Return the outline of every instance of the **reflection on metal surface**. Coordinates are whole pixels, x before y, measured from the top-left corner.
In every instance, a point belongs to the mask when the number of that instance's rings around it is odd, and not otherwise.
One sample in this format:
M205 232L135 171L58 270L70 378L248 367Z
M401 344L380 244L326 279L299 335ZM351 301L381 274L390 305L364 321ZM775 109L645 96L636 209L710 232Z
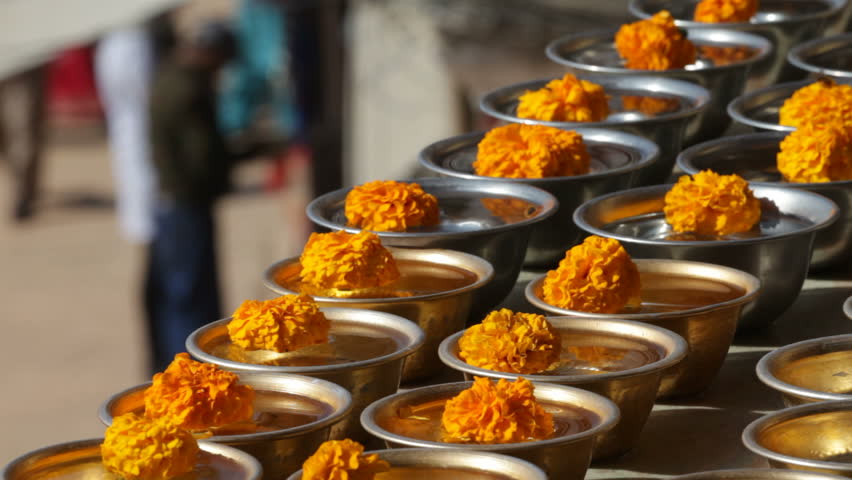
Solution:
M786 405L791 406L806 403L833 400L852 400L852 335L838 335L803 341L779 348L761 358L756 369L758 377L766 385L781 393Z

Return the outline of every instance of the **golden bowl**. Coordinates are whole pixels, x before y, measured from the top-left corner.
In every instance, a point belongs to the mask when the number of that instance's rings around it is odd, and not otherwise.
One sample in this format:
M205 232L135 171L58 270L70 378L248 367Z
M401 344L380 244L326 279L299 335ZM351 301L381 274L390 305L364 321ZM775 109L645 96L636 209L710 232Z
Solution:
M543 300L541 290L545 275L533 279L526 287L526 298L532 305L551 314L596 319L618 318L652 324L672 331L683 337L689 346L689 352L681 363L663 374L658 397L667 397L696 394L706 389L720 370L732 341L742 308L756 297L760 288L760 281L752 275L735 269L704 263L680 260L654 259L634 259L642 280L642 297L649 298L658 290L664 294L674 286L663 282L668 279L681 278L687 283L711 286L717 289L726 286L729 290L713 296L714 303L678 306L674 310L664 311L665 305L651 304L649 312L608 314L596 314L562 309L551 305Z
M844 477L812 472L761 468L747 469L715 470L695 473L673 477L669 480L842 480Z

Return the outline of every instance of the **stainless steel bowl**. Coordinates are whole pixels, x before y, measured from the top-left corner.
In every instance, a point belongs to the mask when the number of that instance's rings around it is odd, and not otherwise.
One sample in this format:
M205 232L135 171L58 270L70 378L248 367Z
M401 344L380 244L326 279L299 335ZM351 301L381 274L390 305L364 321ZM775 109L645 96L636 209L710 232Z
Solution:
M537 225L532 232L523 265L550 266L558 262L564 255L565 250L575 243L580 233L571 220L574 209L582 203L605 193L633 187L642 169L648 168L656 162L659 155L659 149L654 143L641 137L625 133L600 129L576 128L576 132L581 134L591 157L591 169L589 173L577 176L522 179L478 176L474 172L473 163L476 159L479 143L484 136L484 132L471 133L439 141L428 146L420 152L420 163L426 168L443 176L468 181L490 181L500 183L530 185L548 191L559 201L559 208L555 215Z
M852 320L852 296L851 296L844 302L843 306L843 310L846 316L851 320Z
M566 129L585 128L607 128L642 136L654 142L660 148L660 158L653 166L642 171L636 184L645 185L661 183L669 177L687 131L687 125L707 109L711 101L710 92L703 87L689 82L656 77L626 75L614 77L587 77L592 81L602 86L609 97L610 115L602 122L555 122L521 118L515 115L519 97L529 90L536 90L545 86L551 79L539 80L512 85L495 90L485 95L480 102L481 110L491 116L507 122L544 125ZM648 115L624 107L624 97L649 97L670 100L676 104L674 111L653 115Z
M682 475L670 478L673 480L841 480L846 477L841 477L832 475L814 472L759 468L749 469L715 470Z
M745 446L755 454L767 459L772 467L815 471L848 477L852 477L852 465L849 461L849 454L852 450L852 400L844 400L806 404L788 408L766 415L750 423L743 432L742 439Z
M696 62L684 68L658 71L627 69L614 46L614 38L617 29L572 34L556 40L548 45L546 52L550 59L565 66L576 74L607 76L643 75L688 81L700 85L713 93L708 107L689 122L683 144L689 145L721 136L731 122L726 110L728 103L745 91L747 75L754 64L767 58L773 49L771 43L763 37L743 32L720 29L700 29L688 30L688 37L698 48L699 56ZM719 52L732 52L745 53L747 57L727 64L717 65L709 55L708 47Z
M301 396L324 405L326 410L318 420L295 427L248 434L212 436L205 440L234 447L255 457L262 464L265 480L277 480L287 476L300 468L302 464L329 436L333 426L344 419L352 410L352 398L344 388L327 381L295 375L242 372L240 376L241 382L250 385L257 391L264 391ZM99 409L98 415L101 422L108 426L114 417L127 413L144 411L144 391L152 384L148 382L128 389L111 396ZM292 401L282 397L279 407L286 410Z
M743 290L742 296L715 304L676 311L626 314L598 314L562 309L549 304L544 300L541 292L545 274L535 278L526 286L526 298L532 305L551 314L598 319L608 319L617 318L651 324L670 330L683 337L689 346L689 351L684 361L663 374L658 396L663 397L690 395L701 392L708 388L722 367L736 330L743 308L756 298L760 289L760 281L752 275L735 269L710 264L680 260L654 259L634 259L640 274L640 279L647 274L679 275L691 278L721 281ZM646 278L642 286L648 288L653 287Z
M798 89L811 84L813 80L806 80L775 85L745 94L733 100L727 107L728 114L737 122L750 127L758 131L771 131L788 133L794 131L795 127L779 124L779 110L785 101L793 95Z
M839 83L852 84L852 33L845 34L812 40L796 46L789 51L787 59L791 64L815 76L824 76L831 77ZM851 6L852 2L848 2Z
M800 183L786 182L778 171L776 165L776 159L780 143L787 134L778 132L764 132L754 134L724 137L717 140L699 144L683 151L678 157L678 166L688 174L694 174L703 170L710 170L722 174L737 174L748 180L751 185L763 185L810 191L824 196L830 199L836 204L839 211L839 219L830 226L818 232L815 237L810 266L811 270L821 270L834 268L846 269L852 261L852 180L820 183Z
M589 424L587 429L574 433L554 437L550 439L508 444L458 444L421 440L401 435L386 428L386 419L395 417L400 409L409 406L450 399L471 386L473 382L459 382L423 387L396 394L373 403L361 415L362 425L373 435L385 441L388 447L420 447L438 449L458 449L466 451L482 451L505 454L531 462L544 470L550 478L569 480L582 480L589 465L596 437L612 429L619 420L619 411L617 406L603 396L573 387L542 383L535 384L535 396L537 400L555 404L568 408L580 407L588 413Z
M283 366L254 364L227 359L214 354L214 346L229 343L227 325L231 319L224 319L204 326L192 333L186 341L187 351L197 360L218 365L223 368L239 373L246 372L297 374L329 381L341 386L352 395L353 408L350 415L332 428L331 438L349 438L364 442L371 438L360 428L359 413L372 402L397 391L402 376L403 361L421 348L426 338L422 329L414 323L400 316L370 310L347 308L322 308L323 313L331 322L330 335L341 334L354 334L372 337L390 337L396 344L395 350L391 353L355 362L308 366Z
M842 27L839 23L844 14L847 0L761 0L758 13L749 22L716 24L692 21L694 9L699 0L630 0L629 9L632 14L640 18L647 18L664 9L669 11L675 19L675 23L678 27L692 30L702 28L720 28L757 34L769 40L775 47L774 53L754 66L749 76L749 90L766 86L781 82L787 82L803 78L803 73L786 62L787 53L793 46L808 40L839 32Z
M587 233L618 239L634 258L666 258L697 261L727 266L755 275L761 281L761 291L755 302L745 307L738 328L750 329L768 326L791 305L798 295L808 271L813 242L816 232L830 226L840 215L836 204L823 196L802 190L774 186L756 185L750 187L757 197L763 199L764 212L760 222L761 234L754 236L745 234L724 239L692 240L667 240L671 230L665 221L663 211L664 197L672 185L659 185L618 192L589 201L576 210L574 216L575 223Z
M427 192L436 196L442 212L440 225L433 227L423 228L410 232L376 232L384 245L411 248L437 248L461 251L482 257L494 267L494 278L475 295L472 311L475 316L489 311L495 305L501 302L512 290L522 267L530 236L535 227L557 212L558 202L552 195L542 190L528 185L465 180L430 178L414 179ZM350 232L360 232L359 228L348 227L344 212L345 198L350 189L342 189L318 197L307 206L307 216L317 225L332 230L344 229ZM523 220L504 219L490 211L481 201L483 199L513 199L531 204Z
M100 446L103 442L103 437L59 444L38 449L18 457L4 467L0 476L4 480L35 480L40 479L67 480L81 478L112 478L103 467ZM196 464L210 470L214 477L238 480L261 480L263 473L262 466L254 457L240 450L224 445L201 440L198 444L201 451Z
M462 475L464 479L483 478L498 478L502 480L548 480L546 474L538 467L526 461L513 457L491 453L466 450L446 449L401 448L365 452L365 454L376 454L391 465L390 475L398 475L398 478L405 478L405 475L417 475L417 478L423 478L427 475L432 480L458 480ZM292 475L286 480L299 480L303 477L301 470ZM394 472L397 468L402 471Z
M669 330L642 323L610 319L570 317L551 317L547 320L561 333L563 349L575 345L625 348L640 345L657 356L653 361L635 368L616 371L602 370L593 370L583 374L527 374L523 375L489 370L473 366L460 359L458 341L465 332L458 332L442 342L439 349L439 356L444 363L455 370L463 372L467 381L475 376L512 380L520 376L537 383L551 383L576 387L602 395L617 405L621 414L619 422L612 430L598 437L594 451L594 460L607 458L622 454L634 448L639 442L641 432L654 404L663 374L670 370L685 358L688 348L687 342L679 335Z
M408 319L421 328L425 335L425 341L422 347L406 359L403 366L402 381L406 382L431 376L438 372L441 366L437 356L437 347L445 337L465 327L474 301L474 295L486 285L494 275L494 270L488 262L473 255L450 250L390 248L400 270L402 284L408 277L425 279L429 285L417 285L422 289L438 292L402 297L366 298L342 298L314 296L314 300L323 308L340 307L384 312ZM273 264L264 274L264 285L280 295L299 293L287 287L298 277L300 266L298 257L293 257ZM458 281L459 271L471 277L470 282L460 286ZM490 309L497 300L491 299L486 307Z

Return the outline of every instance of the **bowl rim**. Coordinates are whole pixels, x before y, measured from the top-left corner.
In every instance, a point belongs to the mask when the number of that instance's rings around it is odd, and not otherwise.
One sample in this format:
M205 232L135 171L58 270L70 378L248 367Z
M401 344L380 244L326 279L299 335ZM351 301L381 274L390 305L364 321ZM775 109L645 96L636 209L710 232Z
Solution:
M852 296L851 296L846 299L846 300L843 305L843 310L846 316L851 320L852 320Z
M774 50L771 42L765 38L755 34L746 32L721 28L694 28L690 32L688 27L688 35L694 35L690 40L699 40L704 43L692 42L698 45L714 45L713 39L706 37L721 36L727 37L734 41L739 40L743 42L735 46L745 46L757 49L758 53L744 60L740 60L724 65L714 65L690 70L685 68L680 68L661 70L651 70L631 69L624 67L594 65L578 62L560 55L559 49L566 44L582 39L601 37L605 40L613 39L618 29L599 29L583 31L562 36L550 42L545 49L547 57L552 61L570 68L592 74L609 74L616 75L645 74L651 76L657 76L670 77L687 73L697 73L707 71L739 70L750 66L766 58Z
M852 33L843 33L825 37L813 39L796 45L789 50L787 54L787 61L794 66L802 70L816 74L839 78L852 79L852 71L848 70L839 70L831 68L820 67L807 62L803 57L807 55L810 49L821 46L826 43L843 41L847 44L852 45Z
M852 352L852 334L837 335L810 339L786 345L773 350L761 357L756 366L756 375L761 382L780 393L818 401L847 400L852 400L852 395L833 393L809 389L785 382L773 373L780 356L813 346L818 346L830 343L848 343L848 350Z
M852 464L848 463L832 462L795 457L770 450L759 443L757 438L761 431L786 421L811 415L846 410L852 410L852 399L848 400L830 401L804 404L779 410L765 415L751 422L742 432L741 439L747 449L760 456L777 462L790 464L811 469L836 470L846 472L852 472Z
M832 0L826 0L834 6L823 11L802 15L798 15L793 18L756 22L732 22L724 23L725 28L740 30L743 29L751 29L769 26L780 26L818 19L823 17L827 18L840 12L845 5ZM697 22L693 20L684 20L675 18L675 26L683 28L698 28L703 29L718 28L718 23ZM628 9L631 14L640 19L650 18L653 15L648 13L640 7L641 0L630 0L628 4Z
M783 191L795 195L811 196L812 200L823 203L824 207L831 208L828 217L821 221L813 222L807 227L784 233L763 237L722 240L703 240L689 241L644 239L606 231L593 226L586 221L584 217L587 211L598 203L627 194L664 193L673 187L670 183L629 189L611 193L597 197L582 204L574 211L573 220L578 227L588 233L604 237L617 239L622 242L645 245L659 245L673 247L679 246L690 247L715 247L758 244L813 233L830 225L836 221L839 216L839 209L833 201L822 195L807 190L797 189L791 189L776 185L753 185L756 195L762 192Z
M595 138L612 137L619 138L639 144L637 148L633 146L610 141L609 145L626 146L638 152L640 157L637 161L618 167L597 172L592 172L570 176L565 176L534 178L514 178L492 177L463 172L441 166L437 161L439 155L447 146L459 144L458 148L468 148L473 145L477 145L488 132L484 131L471 132L451 137L434 142L420 151L418 155L419 163L426 168L437 173L459 179L504 182L508 183L527 184L543 188L548 185L579 182L633 172L651 166L659 160L659 148L654 142L638 135L599 128L577 128L571 129L582 136L602 144L607 144L606 140L600 141Z
M330 307L320 309L333 324L337 322L376 326L381 329L391 328L406 335L407 344L391 353L363 360L340 364L309 366L276 366L245 363L222 358L209 353L201 348L198 342L200 336L214 329L227 324L233 317L226 318L208 324L195 330L186 340L186 347L191 356L203 362L216 364L228 370L240 372L249 371L303 375L312 375L364 369L388 363L409 356L418 350L425 343L426 335L418 325L400 316L389 313L363 309ZM381 325L373 322L384 320ZM350 318L340 318L341 315Z
M640 338L639 331L643 330L657 336L663 337L672 344L665 351L661 358L653 362L631 369L587 375L560 375L520 374L487 369L470 365L452 352L457 349L458 341L467 329L457 332L443 340L438 348L438 356L444 364L453 369L468 374L493 378L504 378L508 380L521 377L537 383L551 383L576 386L647 375L673 367L685 358L689 349L686 340L675 332L654 325L621 319L560 316L546 317L557 330L588 332L596 332L595 326L600 323L623 327L621 333L605 332L608 336L629 338L639 342L651 344L655 347L660 347L662 342ZM585 322L587 325L589 321L593 322L592 328L585 328L581 325L574 326L569 324ZM627 335L623 335L627 330L633 330Z
M757 120L747 116L743 110L743 104L754 98L768 93L785 92L789 91L788 98L799 89L815 82L815 80L809 79L797 81L773 84L741 95L729 102L726 108L727 113L735 121L744 125L769 131L789 133L797 129L795 127Z
M848 477L843 477L831 474L820 472L798 470L771 468L739 468L737 469L726 469L712 470L671 477L671 480L753 480L763 478L766 480L839 480Z

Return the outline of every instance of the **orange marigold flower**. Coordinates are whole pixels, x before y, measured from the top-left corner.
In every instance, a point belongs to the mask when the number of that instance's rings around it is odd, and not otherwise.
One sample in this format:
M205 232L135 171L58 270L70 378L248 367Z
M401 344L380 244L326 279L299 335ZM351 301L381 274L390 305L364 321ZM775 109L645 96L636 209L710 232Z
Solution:
M615 45L619 54L625 61L625 66L630 69L647 70L666 70L680 68L695 62L697 55L695 47L675 25L673 17L668 11L662 10L649 19L641 20L633 23L622 25L615 36Z
M638 111L648 116L652 116L677 110L679 103L678 99L647 96L629 96L622 96L622 105L625 110L634 111Z
M510 178L536 178L579 175L589 172L590 157L580 134L552 127L537 125L510 124L491 129L478 144L477 159L473 164L476 174L484 176Z
M788 135L780 144L780 151L777 156L777 167L787 181L804 183L852 180L852 126L830 124L823 127L813 126L802 126Z
M537 402L533 394L534 386L530 381L519 377L514 383L501 378L495 385L489 378L475 377L473 386L447 401L442 417L443 438L445 442L490 444L507 443L516 443L550 438L553 434L554 430L552 415L544 410Z
M608 98L602 86L585 80L581 80L568 72L563 78L551 80L546 86L538 90L526 92L520 96L517 111L518 117L548 121L571 122L594 122L603 121L609 114Z
M152 419L146 418L133 413L128 413L114 418L111 426L106 429L104 441L101 447L102 462L107 470L127 480L143 479L150 480L168 479L191 472L194 468L199 450L197 442L190 432L180 428L168 418Z
M269 350L281 353L295 350L312 345L327 343L330 323L314 300L306 295L285 295L274 299L263 301L245 300L234 313L232 319L227 326L229 336L232 342L246 350Z
M640 279L638 269L624 248L617 240L593 235L586 238L583 243L569 249L557 268L548 272L542 286L542 296L547 303L565 309L593 313L617 313L628 305L638 305L640 301Z
M799 89L789 98L785 101L779 111L779 124L788 126L797 127L810 124L817 125L836 123L852 126L852 86L843 84L837 84L829 78L824 78Z
M756 198L745 180L736 174L720 175L708 169L691 176L685 175L680 177L678 181L666 195L664 209L666 220L675 232L690 232L705 235L724 235L748 231L761 219L760 201Z
M528 313L517 313L505 308L488 314L482 322L467 329L459 341L459 357L470 365L491 370L523 374L533 374L542 372L558 361L561 349L561 335L546 319L543 315Z
M435 225L439 223L439 211L437 199L423 190L419 184L391 181L373 181L353 188L347 195L345 201L345 215L349 225L373 231L404 231L413 227Z
M252 417L253 411L254 391L251 386L237 384L239 379L236 374L222 370L216 365L192 361L187 353L178 353L165 371L154 375L152 385L144 392L145 408L145 415L150 418L159 418L166 417L183 428L190 430L201 430L247 420Z
M695 7L693 19L697 22L714 23L738 23L747 22L757 13L759 0L701 0Z
M379 458L377 454L363 455L364 447L357 442L347 439L324 442L311 457L304 462L301 480L372 480L376 474L390 470L389 463Z
M312 233L300 257L301 269L301 280L307 284L323 289L332 289L351 290L386 286L397 280L400 275L393 257L389 251L382 246L380 238L372 232L362 231L356 235L342 231L322 234Z

